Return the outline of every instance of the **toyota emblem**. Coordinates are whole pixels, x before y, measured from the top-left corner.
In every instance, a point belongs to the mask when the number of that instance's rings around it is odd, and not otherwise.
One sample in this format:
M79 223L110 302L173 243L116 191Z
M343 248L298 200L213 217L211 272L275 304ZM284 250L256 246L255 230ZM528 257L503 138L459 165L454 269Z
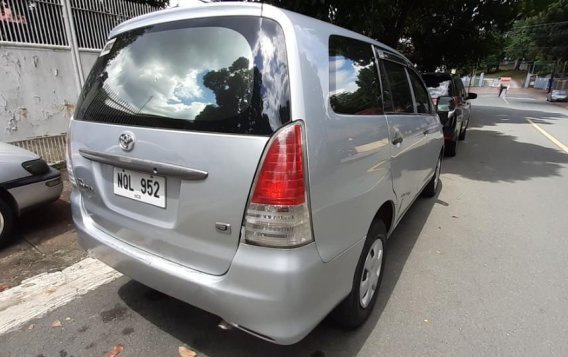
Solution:
M135 137L133 133L129 131L127 131L122 133L119 137L119 144L122 150L128 152L132 150L134 146L135 142Z

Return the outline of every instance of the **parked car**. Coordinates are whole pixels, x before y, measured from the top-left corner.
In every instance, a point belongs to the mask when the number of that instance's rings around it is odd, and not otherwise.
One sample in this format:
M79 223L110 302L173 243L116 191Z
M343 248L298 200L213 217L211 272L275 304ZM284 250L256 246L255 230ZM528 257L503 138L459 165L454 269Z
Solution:
M445 154L448 156L455 156L457 152L458 140L464 140L469 123L471 114L471 105L470 100L477 98L477 94L467 92L460 78L446 73L439 73L424 73L422 75L436 108L442 122L445 142Z
M48 166L46 162L37 155L29 151L10 144L0 142L0 246L5 244L10 239L15 220L22 212L42 205L58 199L63 189L60 172Z
M224 3L166 10L130 20L114 29L86 81L69 128L70 177L74 184L70 202L81 245L104 262L140 282L219 316L224 322L263 339L280 344L293 344L308 334L331 310L337 322L350 328L361 325L373 310L384 269L386 240L420 192L433 197L438 189L443 142L441 125L423 81L406 58L388 46L339 27L268 5Z
M553 102L558 101L563 102L567 102L568 100L568 94L566 90L562 90L554 89L547 94L547 101Z

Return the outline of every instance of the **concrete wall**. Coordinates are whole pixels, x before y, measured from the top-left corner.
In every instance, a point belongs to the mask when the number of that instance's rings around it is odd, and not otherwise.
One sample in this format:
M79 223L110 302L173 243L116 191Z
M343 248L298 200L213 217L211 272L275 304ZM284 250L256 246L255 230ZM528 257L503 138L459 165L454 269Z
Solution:
M71 50L65 49L24 47L0 45L0 141L9 142L23 140L41 136L61 134L67 130L69 119L74 112L76 100L79 92L72 63Z
M86 79L91 69L99 55L100 51L89 51L79 50L82 70L84 78Z

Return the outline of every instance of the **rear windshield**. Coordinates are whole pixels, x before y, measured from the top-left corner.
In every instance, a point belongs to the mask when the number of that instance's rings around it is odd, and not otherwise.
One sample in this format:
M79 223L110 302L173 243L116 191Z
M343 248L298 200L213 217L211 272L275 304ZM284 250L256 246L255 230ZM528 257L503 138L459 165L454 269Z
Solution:
M89 75L78 102L74 119L114 124L225 133L260 135L269 135L290 120L290 99L288 69L283 34L280 26L271 20L255 17L218 17L214 18L186 20L154 25L133 30L119 35L109 41L101 53Z
M436 98L442 96L453 96L452 80L449 76L425 74L422 76L427 87L429 93L431 97Z

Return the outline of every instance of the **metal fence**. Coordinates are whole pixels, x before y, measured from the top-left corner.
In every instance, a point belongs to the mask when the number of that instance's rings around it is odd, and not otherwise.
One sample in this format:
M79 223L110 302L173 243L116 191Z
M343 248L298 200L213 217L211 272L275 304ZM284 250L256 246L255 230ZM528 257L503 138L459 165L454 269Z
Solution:
M63 6L61 0L35 0L31 1L23 0L0 0L0 41L34 44L65 46L69 45L64 23Z
M66 30L65 17L66 7L70 6L73 27L77 40L77 47L83 49L102 49L106 41L107 36L111 29L120 23L130 18L148 13L157 10L150 6L122 0L72 0L68 2L64 0L0 0L0 41L31 44L69 46L68 34Z
M27 108L26 113L35 113L33 117L27 117L25 122L21 122L20 130L3 134L4 140L33 151L51 163L64 161L65 143L65 134L45 137L46 133L63 132L68 118L63 111L50 115L49 120L45 120L46 113L50 113L66 99L70 99L70 106L74 105L70 88L74 86L78 91L83 84L85 75L98 56L98 52L104 47L108 34L113 27L130 18L158 10L157 8L124 0L0 0L0 45L5 46L4 61L0 65L11 74L16 70L19 79L17 84L12 79L0 84L0 98L3 102L4 111L0 113L0 128L7 126L18 108ZM19 85L33 83L38 79L53 76L59 78L50 84L49 90L41 90L41 84L37 83L40 89L33 88L33 84L25 88ZM65 75L59 74L58 66L66 66ZM30 132L34 134L23 134L22 129ZM26 123L33 123L28 129ZM14 139L10 139L10 135L14 135Z
M130 18L145 14L156 10L150 6L124 1L105 1L83 0L72 0L70 1L74 26L79 48L84 49L102 49L106 41L107 35L113 27Z
M50 165L61 163L65 160L66 134L63 134L55 136L49 136L14 142L10 143L33 152L41 156Z

